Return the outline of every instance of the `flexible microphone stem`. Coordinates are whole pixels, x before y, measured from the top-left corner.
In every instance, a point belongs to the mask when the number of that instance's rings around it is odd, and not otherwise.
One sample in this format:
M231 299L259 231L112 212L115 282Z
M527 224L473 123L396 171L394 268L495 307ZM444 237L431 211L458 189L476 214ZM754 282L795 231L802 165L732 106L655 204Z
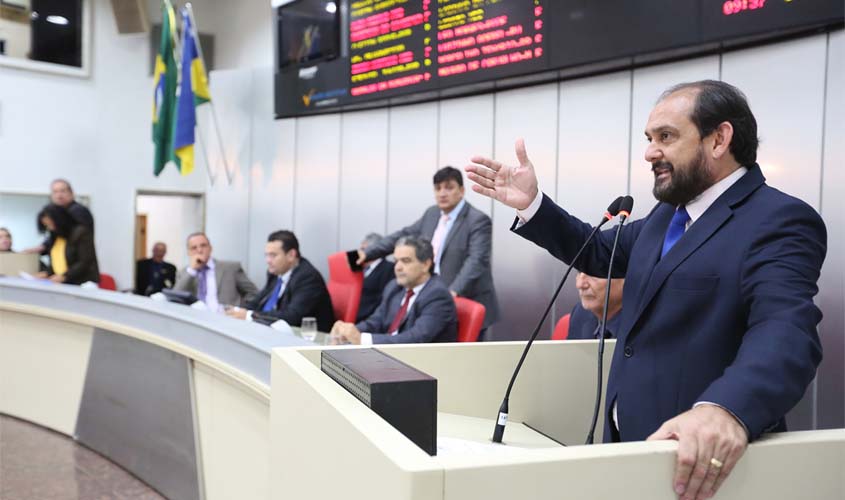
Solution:
M537 336L554 303L570 273L580 256L599 229L613 217L618 210L623 197L619 197L611 204L602 220L591 232L576 254L557 287L549 303L526 345L510 380L503 400L499 410L493 435L492 441L496 443L501 443L503 438L504 431L508 416L509 397L517 376L530 348Z
M599 339L597 369L597 387L594 411L591 424L585 444L594 444L594 435L597 423L603 387L603 358L605 346L605 337L607 317L607 311L610 297L612 274L612 268L615 255L621 230L629 215L633 202L632 198L627 210L620 210L620 221L615 234L609 262L604 302L604 308L601 321L599 327ZM631 197L626 197L626 200Z

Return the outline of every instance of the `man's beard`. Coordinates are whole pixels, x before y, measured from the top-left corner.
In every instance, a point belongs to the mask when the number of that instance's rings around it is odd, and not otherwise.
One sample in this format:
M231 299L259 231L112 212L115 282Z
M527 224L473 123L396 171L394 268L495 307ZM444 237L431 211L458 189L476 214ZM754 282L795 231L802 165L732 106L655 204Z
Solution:
M663 161L653 163L652 171L658 168L668 169L670 173L669 179L659 184L656 177L653 189L653 196L659 201L676 206L686 204L698 196L713 184L713 177L707 166L704 152L700 147L696 156L688 165L676 169L672 163Z

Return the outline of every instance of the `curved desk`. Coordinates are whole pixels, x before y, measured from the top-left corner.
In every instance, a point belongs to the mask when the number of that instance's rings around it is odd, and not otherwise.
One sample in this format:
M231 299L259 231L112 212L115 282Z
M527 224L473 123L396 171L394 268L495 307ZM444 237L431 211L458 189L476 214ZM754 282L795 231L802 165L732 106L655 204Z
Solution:
M270 352L273 347L310 345L289 331L280 331L176 304L157 302L141 296L0 277L0 412L30 421L66 434L118 463L170 499L269 498L269 439Z

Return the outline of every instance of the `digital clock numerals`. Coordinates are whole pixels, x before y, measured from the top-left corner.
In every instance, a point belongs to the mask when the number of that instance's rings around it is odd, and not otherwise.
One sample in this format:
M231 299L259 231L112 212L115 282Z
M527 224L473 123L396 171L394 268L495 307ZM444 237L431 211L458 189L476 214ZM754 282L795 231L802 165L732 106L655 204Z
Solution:
M760 9L764 7L766 0L726 0L722 6L722 13L726 16L737 14L742 12Z

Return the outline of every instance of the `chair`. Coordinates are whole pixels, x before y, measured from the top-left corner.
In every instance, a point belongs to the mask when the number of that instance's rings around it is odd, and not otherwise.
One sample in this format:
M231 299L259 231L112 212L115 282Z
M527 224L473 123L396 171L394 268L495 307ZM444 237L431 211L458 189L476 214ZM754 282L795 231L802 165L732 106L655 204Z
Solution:
M329 272L329 278L327 286L331 299L335 316L339 320L354 323L359 309L363 286L363 273L352 271L347 260L346 252L338 252L328 256Z
M102 273L101 272L98 286L101 289L116 291L116 283L114 279L111 275Z
M479 303L469 299L461 297L456 297L455 302L457 310L458 322L458 342L475 342L478 338L483 325L486 312L485 306Z
M571 313L560 318L555 327L552 335L551 340L566 340L568 336L570 316Z

